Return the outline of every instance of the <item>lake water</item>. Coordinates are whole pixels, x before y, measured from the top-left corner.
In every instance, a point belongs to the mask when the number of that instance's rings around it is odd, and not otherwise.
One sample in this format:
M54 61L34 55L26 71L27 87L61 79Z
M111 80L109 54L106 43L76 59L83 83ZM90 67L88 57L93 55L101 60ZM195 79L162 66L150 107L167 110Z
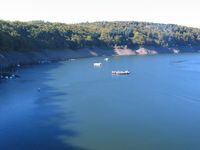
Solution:
M57 63L29 67L21 69L18 73L21 78L0 83L0 150L195 150L200 149L200 54L188 54L174 55L141 56L117 57L110 57L109 61L105 62L103 57L80 59ZM132 71L130 75L122 76L111 75L111 70L128 70ZM96 62L102 62L102 68L94 68L92 64ZM36 89L41 88L40 92Z

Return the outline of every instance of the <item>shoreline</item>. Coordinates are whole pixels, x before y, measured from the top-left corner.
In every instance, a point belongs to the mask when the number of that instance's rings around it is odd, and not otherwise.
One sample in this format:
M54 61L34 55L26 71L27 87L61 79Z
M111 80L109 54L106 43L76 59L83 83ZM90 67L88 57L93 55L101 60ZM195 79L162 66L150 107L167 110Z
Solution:
M132 49L124 47L122 48L116 47L112 49L100 48L89 48L74 50L64 49L66 50L42 50L27 52L20 52L14 51L4 52L0 52L0 67L1 71L7 68L12 68L21 66L25 65L38 64L46 63L54 61L60 61L72 59L85 58L89 57L108 56L120 56L141 55L155 55L163 53L175 53L175 54L187 52L199 52L200 50L200 46L198 46L191 48L185 47L179 48L181 49L169 48L148 47L143 47L136 49Z

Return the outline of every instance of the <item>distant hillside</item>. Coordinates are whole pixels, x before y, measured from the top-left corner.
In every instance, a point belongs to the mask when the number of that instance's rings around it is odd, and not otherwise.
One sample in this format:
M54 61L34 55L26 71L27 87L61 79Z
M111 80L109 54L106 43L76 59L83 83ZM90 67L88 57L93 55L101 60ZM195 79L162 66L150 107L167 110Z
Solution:
M193 28L171 24L161 24L141 22L102 22L86 23L74 24L52 23L39 21L25 22L12 22L0 20L0 52L13 50L16 51L29 51L47 49L74 49L74 50L78 49L96 47L102 47L106 48L121 47L135 48L148 46L152 47L171 48L177 48L181 46L190 47L200 46L200 29L196 28Z

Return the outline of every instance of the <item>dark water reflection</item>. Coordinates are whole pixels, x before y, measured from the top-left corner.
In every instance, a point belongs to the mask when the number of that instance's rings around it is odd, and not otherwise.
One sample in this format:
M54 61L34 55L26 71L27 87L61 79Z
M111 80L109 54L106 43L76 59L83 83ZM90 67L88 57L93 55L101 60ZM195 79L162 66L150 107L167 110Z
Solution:
M58 96L64 96L68 94L61 92L54 87L50 87L43 82L49 82L55 80L54 78L50 78L48 71L52 69L60 66L59 62L58 64L38 66L21 70L20 75L21 73L22 78L16 80L12 80L1 83L0 92L1 97L0 98L0 149L3 150L57 150L55 149L64 150L82 150L84 149L63 142L59 135L64 135L67 137L72 137L77 136L78 133L69 129L63 129L59 128L61 121L65 119L65 123L70 122L71 112L58 112L59 108L58 104L62 103ZM41 92L38 92L37 88L41 88Z

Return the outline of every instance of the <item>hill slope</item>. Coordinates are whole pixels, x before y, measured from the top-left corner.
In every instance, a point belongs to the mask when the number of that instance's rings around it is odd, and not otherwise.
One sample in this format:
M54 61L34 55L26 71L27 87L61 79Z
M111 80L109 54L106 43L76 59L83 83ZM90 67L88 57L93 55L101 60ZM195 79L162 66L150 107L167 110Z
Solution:
M161 52L167 52L171 48L187 47L190 48L200 46L200 29L196 28L193 28L171 24L161 24L141 22L102 22L86 23L74 24L52 23L40 21L24 22L12 22L0 20L0 52L7 51L33 51L37 50L50 49L54 50L59 49L77 49L97 47L102 48L113 48L115 47L124 48L124 47L133 49L140 47L159 47ZM181 50L185 51L186 49Z

